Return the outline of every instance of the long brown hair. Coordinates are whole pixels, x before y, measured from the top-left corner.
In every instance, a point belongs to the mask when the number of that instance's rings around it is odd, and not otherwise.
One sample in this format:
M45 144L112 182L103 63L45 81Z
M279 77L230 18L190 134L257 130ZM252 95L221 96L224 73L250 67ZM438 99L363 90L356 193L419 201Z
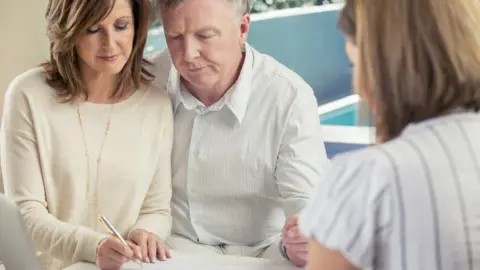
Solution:
M79 61L75 47L76 40L86 32L88 28L102 20L111 12L116 0L50 0L47 7L46 17L47 23L47 32L50 42L50 60L42 65L47 73L47 83L55 89L58 96L62 102L70 102L81 95L86 94L86 87L80 72ZM141 83L149 84L155 77L146 69L150 63L143 58L143 54L147 36L148 28L151 22L151 6L149 0L131 0L131 4L135 23L135 33L132 53L123 69L119 75L116 88L112 95L119 95L126 87L139 87Z
M339 28L355 42L358 48L358 69L362 88L374 106L377 134L377 138L384 142L392 139L399 135L408 124L421 121L448 113L456 109L463 109L476 111L480 110L480 33L477 28L480 23L479 8L475 0L383 0L379 1L367 0L347 0L339 19Z

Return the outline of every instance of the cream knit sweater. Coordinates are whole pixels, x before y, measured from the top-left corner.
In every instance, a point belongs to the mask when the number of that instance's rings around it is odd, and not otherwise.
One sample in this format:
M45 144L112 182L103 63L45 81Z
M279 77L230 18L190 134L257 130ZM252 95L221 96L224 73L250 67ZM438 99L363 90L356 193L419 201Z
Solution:
M166 92L157 88L143 86L127 99L114 105L79 102L79 110L84 125L85 145L75 104L57 102L53 89L46 84L42 68L36 68L18 76L7 89L1 132L1 161L6 194L14 200L20 208L45 269L59 269L78 261L95 261L97 244L106 237L105 230L96 218L99 214L106 215L125 238L132 229L141 228L155 233L164 239L169 235L171 227L170 205L171 195L171 175L170 160L173 132L173 120L171 103ZM99 164L97 181L97 159L102 143L107 121L111 116L111 126L104 143L103 156ZM86 147L89 153L89 159L85 156ZM87 167L90 162L90 176ZM87 186L90 180L89 191Z

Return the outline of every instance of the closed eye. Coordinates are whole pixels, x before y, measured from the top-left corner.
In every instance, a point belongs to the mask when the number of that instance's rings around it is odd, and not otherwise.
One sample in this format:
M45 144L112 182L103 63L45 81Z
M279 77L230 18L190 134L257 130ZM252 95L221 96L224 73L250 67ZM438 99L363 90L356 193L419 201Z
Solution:
M101 28L91 28L87 29L87 31L88 34L93 34L97 33L100 29Z
M213 35L205 35L199 34L196 36L200 39L205 40L213 37Z
M123 24L125 25L117 25L116 24L115 29L118 30L122 31L128 29L129 24L128 26L128 24Z
M177 40L181 39L182 36L180 35L176 35L178 36L171 36L169 37L173 40Z

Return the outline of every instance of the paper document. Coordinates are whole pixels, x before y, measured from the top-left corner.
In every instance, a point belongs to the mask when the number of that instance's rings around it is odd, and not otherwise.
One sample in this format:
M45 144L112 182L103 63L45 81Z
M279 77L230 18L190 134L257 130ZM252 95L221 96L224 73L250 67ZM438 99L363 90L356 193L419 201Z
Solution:
M252 258L238 257L218 255L208 255L200 256L199 254L191 255L181 254L175 253L172 258L165 261L159 261L155 264L143 263L143 268L134 262L129 262L122 267L122 270L136 270L140 269L149 270L190 270L194 269L203 270L296 270L300 269L287 262L277 262L268 260Z

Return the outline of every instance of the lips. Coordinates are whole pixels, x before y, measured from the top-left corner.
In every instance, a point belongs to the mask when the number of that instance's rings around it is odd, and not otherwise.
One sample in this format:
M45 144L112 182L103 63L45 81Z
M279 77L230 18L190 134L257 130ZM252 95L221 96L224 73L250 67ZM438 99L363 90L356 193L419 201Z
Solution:
M191 72L196 72L200 71L205 67L199 67L197 68L188 68L188 71Z
M105 61L114 61L118 59L118 55L114 55L112 56L99 56L99 58Z

